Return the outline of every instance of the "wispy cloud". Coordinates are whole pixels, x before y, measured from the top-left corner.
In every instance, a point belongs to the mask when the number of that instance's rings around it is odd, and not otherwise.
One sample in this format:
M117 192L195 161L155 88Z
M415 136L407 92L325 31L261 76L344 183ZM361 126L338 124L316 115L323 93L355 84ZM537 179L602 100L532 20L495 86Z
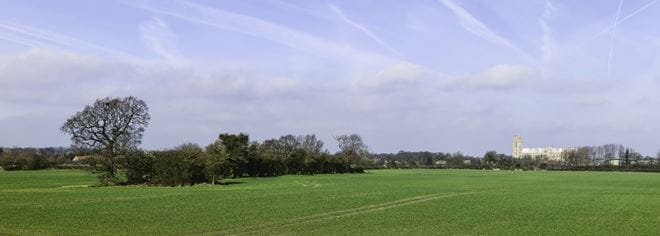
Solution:
M31 26L16 23L4 22L0 22L0 29L4 31L6 35L5 39L9 39L15 42L31 46L46 46L50 47L74 49L86 51L98 52L124 59L137 61L142 60L137 57L128 53L96 44L76 38L47 30Z
M397 56L402 57L401 53L400 53L379 37L365 26L354 21L348 18L340 8L332 4L327 4L333 12L339 16L342 21L351 26L362 32L381 46Z
M165 21L159 18L153 18L140 24L141 37L142 41L146 47L155 53L168 60L176 62L185 61L185 59L179 51L176 45L177 38Z
M483 39L502 46L509 48L513 50L520 55L523 59L532 64L537 65L536 60L526 52L503 37L499 35L492 30L485 24L476 18L470 13L465 9L457 4L452 0L437 0L442 4L454 13L454 14L458 19L465 30Z

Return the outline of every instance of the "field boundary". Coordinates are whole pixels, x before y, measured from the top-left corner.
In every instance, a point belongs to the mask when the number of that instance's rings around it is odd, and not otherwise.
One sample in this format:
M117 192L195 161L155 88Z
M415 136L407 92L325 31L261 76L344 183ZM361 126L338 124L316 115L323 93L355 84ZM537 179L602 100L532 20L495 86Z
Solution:
M203 233L203 235L240 235L254 233L276 228L282 228L291 226L338 218L351 216L400 207L421 203L438 199L461 195L473 194L478 192L460 192L456 193L444 193L424 195L401 199L393 201L360 207L342 210L333 211L294 218L284 221L274 222L250 226L235 228L222 231L211 232Z

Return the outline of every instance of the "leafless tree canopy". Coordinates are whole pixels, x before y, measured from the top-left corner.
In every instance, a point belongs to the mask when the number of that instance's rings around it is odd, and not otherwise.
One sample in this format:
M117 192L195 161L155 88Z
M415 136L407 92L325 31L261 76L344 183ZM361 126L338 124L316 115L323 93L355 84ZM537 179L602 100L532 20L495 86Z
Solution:
M298 136L299 141L301 144L302 149L308 152L309 153L321 153L323 150L323 146L324 144L322 140L315 138L317 137L314 134L310 135Z
M118 155L125 151L134 149L140 144L143 133L149 122L150 117L146 103L139 99L131 96L122 98L110 98L98 99L93 105L85 107L82 111L77 113L65 122L61 130L71 135L71 139L74 145L78 147L101 150L110 157Z
M359 165L362 159L368 155L368 146L363 143L362 139L359 135L355 134L349 135L342 135L335 138L338 144L339 149L346 159L348 164L355 165Z

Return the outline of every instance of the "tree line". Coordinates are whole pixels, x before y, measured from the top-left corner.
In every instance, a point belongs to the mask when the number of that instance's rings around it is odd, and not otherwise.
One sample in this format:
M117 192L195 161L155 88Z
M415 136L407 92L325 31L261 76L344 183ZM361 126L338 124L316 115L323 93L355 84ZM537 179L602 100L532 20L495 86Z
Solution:
M130 184L150 184L170 186L191 185L201 183L215 184L220 180L226 178L255 177L265 177L289 174L322 174L363 172L360 164L366 156L366 148L359 135L344 135L337 137L338 141L347 137L354 137L350 144L339 152L332 154L323 149L323 142L314 135L304 135L300 136L286 135L276 139L269 139L262 142L250 141L248 134L220 134L216 141L203 148L195 144L184 144L169 150L155 151L139 151L126 156L124 161L119 161L125 164L126 182Z
M562 170L629 170L660 171L660 153L655 157L644 156L632 149L619 144L608 144L597 146L586 146L565 150L557 159L544 156L525 156L517 158L494 151L488 151L482 156L475 156L465 155L459 152L454 153L432 152L414 152L400 151L396 153L388 153L372 154L367 168L443 168L466 169L509 169L532 170L539 169Z
M135 97L112 98L108 97L96 101L75 114L64 123L60 130L71 136L72 148L0 148L0 166L5 170L22 170L61 167L79 167L81 162L73 162L73 155L83 156L82 164L99 175L101 183L108 185L121 184L147 184L172 186L205 183L214 184L223 178L262 177L289 174L345 173L360 172L365 168L461 168L484 169L562 169L608 166L612 166L615 159L618 165L628 168L645 168L660 169L660 165L649 157L644 157L630 148L614 144L567 149L559 160L541 156L516 158L490 150L483 157L471 156L460 153L407 152L401 151L395 154L371 154L358 134L336 136L339 152L331 153L324 149L324 143L313 135L286 135L261 142L251 141L248 134L220 134L216 141L203 148L195 144L184 144L168 150L146 151L140 149L141 140L151 118L146 103Z
M286 135L276 139L269 139L262 142L249 141L247 147L249 155L237 156L241 158L229 159L220 137L217 141L203 148L195 144L184 144L169 150L151 151L139 150L130 152L119 157L119 168L129 178L123 182L138 183L162 182L158 173L167 173L155 169L167 166L159 161L177 162L184 166L191 166L192 170L185 169L188 174L198 170L207 171L190 180L178 182L183 183L200 183L198 176L206 175L206 181L210 183L215 179L245 176L273 176L289 174L343 173L355 171L357 167L368 169L388 168L392 169L405 168L491 169L515 169L530 170L539 169L562 170L660 170L659 157L643 156L632 149L624 146L611 144L596 146L580 147L564 151L559 160L542 157L533 157L527 156L517 159L505 154L490 151L481 156L471 156L460 153L428 152L417 152L401 151L397 153L369 153L364 149L358 159L351 157L347 158L343 155L351 155L351 151L331 153L323 149L323 142L314 135L295 136ZM101 174L103 158L97 155L91 150L60 148L4 148L0 148L0 166L6 170L27 170L53 168L90 168ZM213 162L209 155L220 152L221 161ZM81 161L73 161L74 156L81 156L90 158ZM208 172L212 166L218 168L219 172ZM237 134L236 136L248 136L245 134ZM354 160L347 165L349 159ZM237 165L231 169L229 165ZM345 166L353 166L352 170ZM234 176L233 172L241 174Z
M123 151L110 159L103 150L60 148L0 148L0 164L4 170L34 170L50 168L82 167L88 168L99 175L101 183L105 185L126 184L142 184L171 186L190 185L202 183L215 184L225 178L256 177L265 177L292 174L310 175L315 174L348 173L364 172L362 167L368 158L368 149L358 134L336 136L340 151L332 154L324 148L324 142L313 135L285 135L278 138L268 139L262 142L250 141L248 133L230 134L225 133L219 135L216 141L203 148L196 144L189 143L180 145L172 149L153 151L135 149ZM85 157L78 161L74 161L74 157Z
M286 135L279 138L266 140L262 142L251 141L248 134L220 134L215 142L203 148L195 144L184 144L171 149L158 151L146 151L139 149L143 135L150 121L149 109L143 100L132 97L108 98L99 99L75 114L64 123L60 130L70 135L72 143L72 149L76 155L83 155L80 161L97 174L104 185L127 184L148 184L174 186L179 185L189 185L206 182L213 184L224 178L233 178L263 176L275 176L288 174L346 173L362 172L362 163L368 154L368 148L357 134L336 136L339 152L331 154L324 147L324 143L313 134L300 136ZM0 152L0 163L5 170L18 170L50 168L61 162L47 161L43 150L12 148ZM58 154L57 157L64 157L64 162L72 162L71 156L68 151L65 155Z
M68 119L60 129L70 135L74 147L96 151L91 167L100 173L101 183L110 185L122 182L117 173L121 168L126 171L126 182L166 185L182 185L209 182L213 184L219 179L229 177L237 178L247 176L273 176L287 174L342 173L360 171L361 160L368 154L367 148L359 135L343 135L336 137L340 152L331 156L323 147L323 142L314 135L297 136L286 135L276 139L270 139L263 142L251 142L247 134L220 134L216 141L204 148L191 144L185 144L170 150L148 152L138 151L142 136L150 121L150 117L146 103L142 100L135 97L113 98L108 97L96 101Z
M0 167L5 170L33 170L53 168L64 168L68 165L72 165L75 154L71 149L60 147L36 148L4 148L0 147Z

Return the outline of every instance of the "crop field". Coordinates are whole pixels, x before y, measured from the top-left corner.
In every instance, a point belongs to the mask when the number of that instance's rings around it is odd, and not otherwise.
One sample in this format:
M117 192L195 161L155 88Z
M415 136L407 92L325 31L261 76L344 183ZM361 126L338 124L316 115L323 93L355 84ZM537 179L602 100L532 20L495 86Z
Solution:
M281 234L297 235L340 234L381 235L385 234L500 235L522 234L527 235L660 235L660 174L650 173L586 172L528 172L460 170L372 170L365 174L348 174L259 178L227 179L224 185L202 185L187 187L144 187L140 186L88 187L96 182L95 177L85 171L69 170L0 172L0 234L17 235L101 235L109 234L140 235L168 234L179 235L248 235Z

